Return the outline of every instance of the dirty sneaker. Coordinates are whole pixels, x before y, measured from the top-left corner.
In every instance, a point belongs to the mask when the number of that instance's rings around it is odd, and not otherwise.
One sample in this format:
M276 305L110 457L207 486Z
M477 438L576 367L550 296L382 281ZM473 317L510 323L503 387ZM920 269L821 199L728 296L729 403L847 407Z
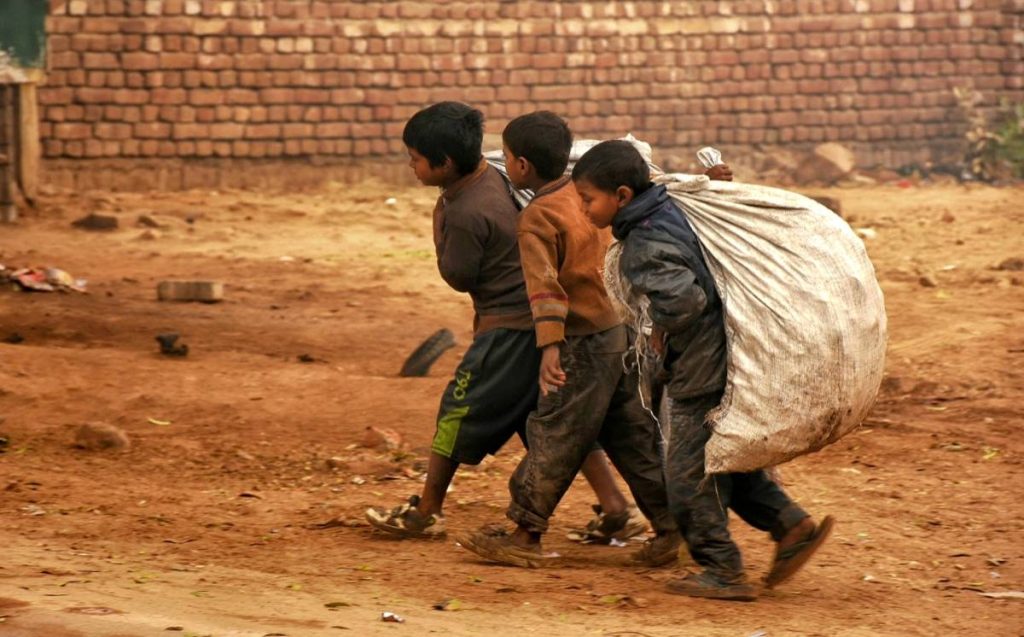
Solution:
M667 588L670 593L702 598L730 601L756 601L757 593L753 586L746 583L745 578L741 576L732 581L725 581L705 571L698 574L690 574L683 578L671 580L667 583Z
M526 568L537 568L554 563L558 557L553 554L544 554L539 544L530 548L521 546L513 543L510 535L503 533L496 533L492 530L483 529L474 533L464 535L457 540L459 545L480 557L493 562Z
M604 513L600 505L592 505L596 516L588 522L585 528L570 531L567 536L570 540L583 543L609 544L613 539L621 542L645 533L647 529L647 523L644 517L635 505L629 505L624 511L614 514Z
M644 542L641 548L630 555L629 561L631 565L654 568L674 563L679 559L680 538L678 532L665 532L649 538Z
M408 502L394 508L390 511L376 507L372 507L366 510L365 517L373 528L399 538L441 539L446 536L444 516L433 514L425 516L417 510L420 500L419 496L414 495L409 498Z

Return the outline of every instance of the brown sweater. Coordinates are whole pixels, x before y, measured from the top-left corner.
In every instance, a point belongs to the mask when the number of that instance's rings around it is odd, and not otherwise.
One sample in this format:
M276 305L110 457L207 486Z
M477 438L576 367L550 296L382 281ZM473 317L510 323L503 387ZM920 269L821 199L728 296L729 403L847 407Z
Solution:
M496 328L529 330L533 328L520 262L516 234L516 220L519 213L502 176L482 159L476 170L443 191L434 212L434 236L439 273L454 290L470 293L475 311L474 330L477 334Z
M527 290L535 324L538 347L560 342L567 336L590 335L610 329L620 323L605 290L602 273L605 257L610 240L610 233L593 227L583 212L581 201L569 177L564 177L538 190L532 202L521 212L518 224L518 241Z

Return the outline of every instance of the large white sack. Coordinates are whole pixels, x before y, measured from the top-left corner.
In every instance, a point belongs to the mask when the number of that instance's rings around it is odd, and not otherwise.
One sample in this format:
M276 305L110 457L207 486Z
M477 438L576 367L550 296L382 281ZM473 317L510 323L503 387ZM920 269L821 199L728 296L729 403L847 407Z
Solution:
M707 473L744 472L775 465L831 444L860 424L874 403L883 374L887 327L883 296L863 243L841 218L811 199L785 190L749 184L708 180L706 176L660 175L654 181L665 185L697 234L724 305L728 356L728 379L723 402L709 417L713 433L705 449Z

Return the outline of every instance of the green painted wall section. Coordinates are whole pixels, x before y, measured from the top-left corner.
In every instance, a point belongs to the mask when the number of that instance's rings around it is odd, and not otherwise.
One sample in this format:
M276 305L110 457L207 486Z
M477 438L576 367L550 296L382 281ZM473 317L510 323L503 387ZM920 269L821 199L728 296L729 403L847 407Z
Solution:
M44 68L46 47L45 20L48 9L48 0L0 0L0 49L9 55L16 65L28 68Z

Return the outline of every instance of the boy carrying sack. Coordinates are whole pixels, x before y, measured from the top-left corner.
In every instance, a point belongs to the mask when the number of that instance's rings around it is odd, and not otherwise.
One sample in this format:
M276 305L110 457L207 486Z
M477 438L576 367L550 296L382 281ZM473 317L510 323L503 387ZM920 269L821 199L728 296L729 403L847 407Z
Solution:
M708 412L719 405L726 382L726 344L722 304L695 234L679 208L670 200L665 188L651 184L648 165L630 142L610 141L598 144L581 158L571 173L588 217L597 228L610 228L621 243L620 274L631 284L633 293L646 296L654 329L650 340L670 375L666 390L671 400L671 428L666 463L669 504L694 560L704 571L668 582L669 591L689 596L752 602L757 596L754 587L747 583L740 553L728 531L728 508L732 508L746 523L770 533L776 544L776 555L764 584L770 588L792 577L808 560L829 535L834 520L828 515L819 526L763 471L704 475L705 445L712 433L706 423Z
M541 536L547 531L550 518L594 444L599 442L628 484L639 507L653 525L656 535L631 557L635 564L655 566L676 561L680 537L668 508L661 456L661 436L655 419L640 401L638 369L626 367L627 331L618 318L605 291L601 272L610 237L587 222L574 186L565 173L573 140L566 122L551 112L537 112L514 119L503 132L507 174L514 187L534 190L535 196L519 217L518 230L520 252L536 333L536 345L540 350L540 397L525 426L530 448L510 480L511 503L506 515L518 525L510 536L482 531L463 537L459 544L487 560L519 566L536 567L551 559L541 551Z

